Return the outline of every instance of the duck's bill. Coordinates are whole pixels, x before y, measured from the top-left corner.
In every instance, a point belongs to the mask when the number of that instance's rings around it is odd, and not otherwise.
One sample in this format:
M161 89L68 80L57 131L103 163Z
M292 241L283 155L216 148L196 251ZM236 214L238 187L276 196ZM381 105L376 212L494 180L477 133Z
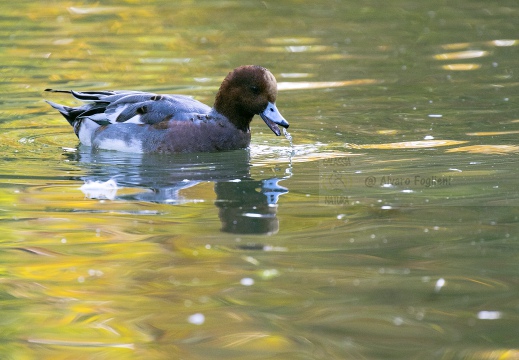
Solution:
M279 125L285 128L289 128L289 123L285 120L278 110L274 103L269 102L267 107L263 112L259 114L264 121L267 125L277 136L281 136L281 132L278 126Z

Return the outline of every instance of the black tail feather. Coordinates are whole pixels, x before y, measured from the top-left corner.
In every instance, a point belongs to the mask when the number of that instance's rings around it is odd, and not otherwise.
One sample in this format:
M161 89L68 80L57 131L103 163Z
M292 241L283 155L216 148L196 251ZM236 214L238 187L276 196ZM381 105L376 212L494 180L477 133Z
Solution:
M74 127L74 125L78 116L86 110L82 109L70 107L58 104L48 100L44 100L55 109L58 110L69 123L70 125Z
M69 90L60 90L47 88L43 91L49 92L64 93L69 93L70 95L71 91Z
M43 91L58 93L63 93L72 94L76 99L84 101L93 101L100 100L101 97L113 95L116 93L112 91L82 91L66 90L52 89L48 88Z
M110 91L87 91L77 92L73 90L69 92L77 99L85 101L91 101L100 100L102 96L103 97L111 95L114 95L114 92Z

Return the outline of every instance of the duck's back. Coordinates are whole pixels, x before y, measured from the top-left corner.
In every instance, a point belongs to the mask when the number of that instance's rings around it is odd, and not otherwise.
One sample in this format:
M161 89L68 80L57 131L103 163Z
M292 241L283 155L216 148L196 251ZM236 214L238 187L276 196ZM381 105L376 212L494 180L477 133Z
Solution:
M79 92L71 92L77 99L91 102L78 108L67 108L68 112L65 116L71 123L83 119L90 119L100 124L117 123L155 124L164 121L172 120L179 121L184 121L195 119L201 115L207 115L212 111L210 107L190 97L182 95L161 95L152 93L123 91Z

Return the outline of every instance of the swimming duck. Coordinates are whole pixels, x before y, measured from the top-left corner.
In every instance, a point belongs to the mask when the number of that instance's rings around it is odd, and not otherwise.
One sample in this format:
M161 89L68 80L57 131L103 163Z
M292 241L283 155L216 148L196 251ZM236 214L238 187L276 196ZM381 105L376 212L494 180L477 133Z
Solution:
M275 78L270 71L260 66L248 65L236 68L225 77L218 91L212 108L187 96L181 95L165 95L135 91L74 91L46 89L46 91L70 93L76 98L90 103L76 107L70 107L46 101L64 116L73 128L80 141L84 145L102 149L141 153L207 152L239 149L248 147L250 143L250 124L255 114L259 115L267 125L278 137L281 133L278 125L288 129L289 124L280 113L275 104L277 93L277 84Z

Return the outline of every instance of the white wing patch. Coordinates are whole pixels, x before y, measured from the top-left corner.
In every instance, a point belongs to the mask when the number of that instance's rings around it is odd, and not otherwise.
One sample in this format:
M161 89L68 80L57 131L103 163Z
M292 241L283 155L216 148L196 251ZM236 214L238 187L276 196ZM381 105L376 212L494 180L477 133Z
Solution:
M127 106L128 105L119 105L121 106L117 106L114 110L110 109L110 113L105 112L104 114L109 121L110 123L114 123L118 122L116 120L123 110L124 111Z
M85 117L85 119L89 119L95 121L105 121L106 119L106 117L104 113L99 113L101 114L96 114Z
M141 120L141 115L136 115L131 118L125 121L124 122L124 123L128 123L143 124L143 122Z
M109 111L102 114L100 115L103 115L103 119L108 119L110 123L114 124L117 123L117 119L123 111L125 111L129 106L128 104L118 105L115 109L109 109ZM124 122L124 123L128 123L143 124L140 113L125 121Z
M128 142L122 140L116 139L105 139L103 140L97 141L96 146L97 148L109 150L114 150L123 152L136 153L142 153L143 151L142 146L142 142L138 140L133 139Z
M92 144L92 136L96 129L97 130L100 126L100 125L93 121L87 118L85 118L81 122L78 134L79 139L82 144L87 146L91 146Z

